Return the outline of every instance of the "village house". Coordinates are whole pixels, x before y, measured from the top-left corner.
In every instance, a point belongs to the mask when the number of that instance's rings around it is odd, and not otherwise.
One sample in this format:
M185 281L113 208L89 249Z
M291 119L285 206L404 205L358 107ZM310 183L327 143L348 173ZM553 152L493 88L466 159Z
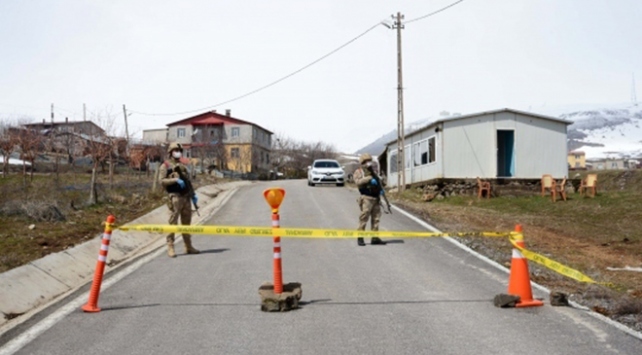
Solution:
M273 133L253 123L232 117L230 110L226 110L225 114L218 113L214 110L191 117L167 124L167 130L147 130L143 132L143 142L157 142L164 136L164 143L177 142L183 145L185 157L198 159L205 167L211 167L221 170L229 170L244 174L250 173L255 174L267 173L271 169L270 158Z
M587 168L591 170L613 170L636 169L637 167L637 162L636 160L621 158L596 158L594 159L589 159L587 162Z
M159 129L155 129L143 130L143 138L142 140L144 144L166 144L168 139L168 128L161 128Z
M440 119L406 135L404 139L405 185L419 184L436 179L473 179L478 178L495 180L502 179L541 179L542 175L550 174L558 179L568 175L567 150L567 128L572 122L556 118L506 108L497 110ZM383 171L387 172L388 186L398 186L397 140L386 143L386 149L380 158Z
M108 137L104 129L91 121L69 121L66 117L64 121L57 122L42 120L42 122L23 124L23 128L37 133L40 136L38 149L44 154L39 155L37 159L45 161L60 159L59 163L69 163L76 162L80 158L91 155L90 151L100 146L103 151L113 150L114 156L125 156L126 139L115 137Z
M586 163L586 157L585 152L577 150L568 153L567 158L568 166L570 170L583 170L587 168Z
M77 135L96 136L104 136L106 131L92 121L69 121L66 117L64 122L52 122L54 121L47 122L44 118L40 124L40 122L21 125L26 128L39 131L44 135L46 135L48 131L54 131L58 133L66 132L67 133L73 133Z

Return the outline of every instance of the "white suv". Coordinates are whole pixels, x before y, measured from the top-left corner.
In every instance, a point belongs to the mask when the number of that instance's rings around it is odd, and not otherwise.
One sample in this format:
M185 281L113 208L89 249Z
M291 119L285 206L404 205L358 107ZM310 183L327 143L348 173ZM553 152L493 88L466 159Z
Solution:
M344 178L345 174L344 170L336 160L328 159L319 159L314 161L312 165L308 167L308 186L314 186L317 184L335 184L338 186L344 186L345 182Z

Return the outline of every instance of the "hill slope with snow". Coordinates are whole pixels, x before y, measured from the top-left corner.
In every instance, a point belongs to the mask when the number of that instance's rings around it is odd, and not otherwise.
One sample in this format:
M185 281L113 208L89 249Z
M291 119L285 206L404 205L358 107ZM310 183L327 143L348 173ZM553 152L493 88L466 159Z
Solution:
M532 110L535 112L568 120L574 123L568 127L569 150L580 150L585 152L587 159L632 157L642 157L642 105L620 104L618 105L599 105L571 108L573 107L543 110Z

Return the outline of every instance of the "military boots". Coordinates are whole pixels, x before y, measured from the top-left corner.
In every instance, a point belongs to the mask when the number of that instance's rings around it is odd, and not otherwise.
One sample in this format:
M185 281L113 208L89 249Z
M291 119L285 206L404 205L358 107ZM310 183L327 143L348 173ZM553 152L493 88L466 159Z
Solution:
M174 235L172 234L173 235L168 235L166 238L167 248L167 252L168 256L172 258L176 257L175 251L174 248Z
M360 237L358 239L358 245L360 246L364 246L366 245L364 241L364 238Z
M186 254L199 254L200 252L199 250L195 249L192 245L191 240L191 236L186 236L184 235L183 237L185 245L185 250Z
M169 257L173 258L177 257L176 256L173 243L168 242L167 245L167 253Z

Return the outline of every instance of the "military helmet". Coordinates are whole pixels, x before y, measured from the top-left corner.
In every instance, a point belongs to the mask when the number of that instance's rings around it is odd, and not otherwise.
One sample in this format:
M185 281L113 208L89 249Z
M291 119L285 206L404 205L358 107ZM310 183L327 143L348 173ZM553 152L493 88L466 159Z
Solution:
M183 148L181 144L176 142L172 142L168 147L168 148L167 152L170 153L174 150L178 150L183 151Z
M362 164L367 161L371 161L372 160L372 156L368 153L363 153L359 158L359 163Z

